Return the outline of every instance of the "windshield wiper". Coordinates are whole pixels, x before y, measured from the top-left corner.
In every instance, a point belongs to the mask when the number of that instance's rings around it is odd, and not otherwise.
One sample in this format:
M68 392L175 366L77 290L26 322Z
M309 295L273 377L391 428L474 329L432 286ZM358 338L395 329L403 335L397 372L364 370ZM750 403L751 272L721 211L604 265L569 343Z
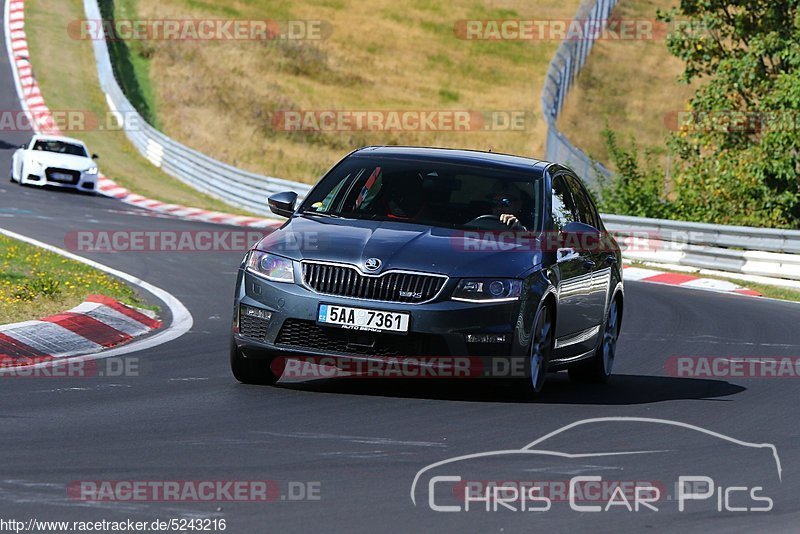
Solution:
M332 218L339 218L339 219L343 218L342 216L334 214L327 212L314 212L304 211L299 214L302 215L318 216Z

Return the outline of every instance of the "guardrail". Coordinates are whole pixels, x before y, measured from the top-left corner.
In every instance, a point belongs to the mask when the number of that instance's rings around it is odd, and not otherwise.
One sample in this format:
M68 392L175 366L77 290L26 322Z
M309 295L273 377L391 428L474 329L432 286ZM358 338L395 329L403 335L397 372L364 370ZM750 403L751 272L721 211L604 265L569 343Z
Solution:
M543 116L547 122L546 159L570 166L591 187L596 188L600 177L611 177L611 172L599 163L593 160L581 150L570 143L566 136L557 129L556 122L569 92L578 74L584 65L593 46L599 30L605 28L612 11L619 0L592 0L582 4L572 21L583 24L583 35L592 37L578 40L566 39L562 42L550 63L544 85L541 99Z
M655 262L753 275L800 280L800 231L731 226L612 215L601 215L608 230L616 235L623 244L623 255L626 259Z
M306 195L311 186L297 182L252 173L221 162L173 140L149 125L128 100L115 78L107 45L104 39L94 39L93 43L100 85L105 94L109 107L121 125L127 137L141 154L168 174L198 190L240 208L259 214L269 214L266 203L266 197L277 192L291 190L297 192L300 198ZM97 0L84 0L84 9L88 20L101 20L101 15Z

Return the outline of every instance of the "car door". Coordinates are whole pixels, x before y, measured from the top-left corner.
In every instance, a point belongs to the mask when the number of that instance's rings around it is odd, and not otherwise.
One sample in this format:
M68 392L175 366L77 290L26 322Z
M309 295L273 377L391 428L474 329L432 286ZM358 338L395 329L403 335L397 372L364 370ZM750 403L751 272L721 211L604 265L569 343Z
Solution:
M591 282L585 308L591 319L592 326L601 324L604 320L606 303L611 277L611 265L608 260L611 253L602 245L603 241L599 239L581 250L587 265L591 266L592 273ZM577 212L578 221L590 226L598 231L602 232L603 227L595 206L587 190L576 176L570 174L567 179Z
M556 266L560 274L560 281L557 289L559 305L558 320L555 334L557 339L568 339L592 328L597 324L591 310L590 304L592 287L592 266L589 258L578 248L560 245L556 252ZM564 172L554 175L552 182L551 207L552 232L559 234L569 222L579 222L579 215L569 186L566 179L568 175Z

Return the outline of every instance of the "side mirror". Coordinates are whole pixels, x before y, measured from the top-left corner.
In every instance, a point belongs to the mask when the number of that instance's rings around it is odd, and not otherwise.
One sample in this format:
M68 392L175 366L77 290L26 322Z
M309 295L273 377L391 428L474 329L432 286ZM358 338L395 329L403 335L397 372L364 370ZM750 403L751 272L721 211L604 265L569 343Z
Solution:
M93 153L91 156L91 159L95 160L99 159L99 155Z
M562 233L566 235L573 234L586 234L592 237L596 238L600 238L600 231L596 228L590 225L584 223L578 222L571 222L566 224L562 230Z
M297 193L291 191L274 194L268 198L268 205L273 214L285 217L291 217L295 210L295 206L297 199Z
M557 262L567 261L576 257L597 252L602 247L600 230L588 224L577 222L570 222L564 226L560 233L559 240L559 247L557 251Z

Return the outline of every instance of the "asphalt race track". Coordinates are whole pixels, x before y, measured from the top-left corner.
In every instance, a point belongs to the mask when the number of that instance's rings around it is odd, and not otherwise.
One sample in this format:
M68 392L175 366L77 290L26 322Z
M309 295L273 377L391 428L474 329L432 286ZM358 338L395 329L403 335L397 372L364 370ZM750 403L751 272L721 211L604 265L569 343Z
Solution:
M795 418L800 392L800 378L670 378L664 366L671 356L800 356L800 305L637 283L626 284L626 308L614 377L608 386L572 385L563 374L551 375L543 397L533 403L503 382L420 380L326 380L289 387L240 386L229 373L228 348L233 284L241 252L121 252L88 254L90 258L166 289L184 303L194 317L194 328L180 339L131 355L141 360L141 376L78 378L0 378L0 518L83 521L188 518L226 518L227 532L338 531L359 532L577 530L641 532L644 528L710 532L754 530L795 531L800 520L800 432ZM687 439L671 425L577 426L560 445L582 447L587 452L607 451L621 444L637 449L681 451L668 462L639 460L635 467L652 468L667 486L680 475L732 475L771 485L774 508L769 512L718 511L716 498L692 504L686 512L666 503L657 511L576 512L562 502L546 512L433 512L424 499L411 502L411 485L418 470L438 460L485 451L516 449L571 422L596 417L647 417L683 422L748 442L775 444L783 471L779 483L773 466L709 439ZM29 134L5 131L0 133L0 227L64 248L65 233L75 230L221 230L225 227L158 217L109 199L18 186L7 181L12 152ZM68 498L66 488L71 482L89 480L274 480L283 491L290 481L318 483L319 499L264 502L89 502ZM538 467L517 476L559 479L579 474L612 476L633 467L623 456L578 460L571 469ZM0 110L19 109L4 49L0 55Z

